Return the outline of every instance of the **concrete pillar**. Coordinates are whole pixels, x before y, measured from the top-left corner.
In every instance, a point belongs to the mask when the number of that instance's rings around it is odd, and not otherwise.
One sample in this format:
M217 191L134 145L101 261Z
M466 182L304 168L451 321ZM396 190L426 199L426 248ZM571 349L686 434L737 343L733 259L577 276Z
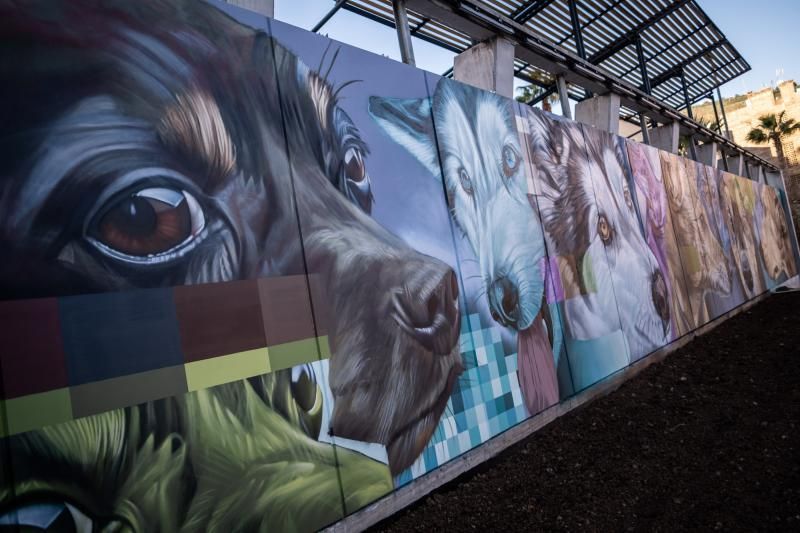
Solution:
M658 148L665 151L677 154L678 152L679 138L680 129L678 123L673 122L665 125L654 128L651 129L649 133L651 141L651 146Z
M274 18L274 0L225 0L229 3L260 14L269 17Z
M619 118L620 96L609 92L609 94L593 97L577 103L575 107L575 120L580 122L614 134L619 134Z
M455 80L463 82L485 90L488 90L509 98L513 98L514 60L514 44L502 37L493 37L466 50L455 57L453 73Z
M717 168L719 153L719 148L717 143L712 141L699 146L696 148L697 158L696 160L701 163L712 167Z
M744 177L746 174L744 166L745 163L743 154L736 154L727 158L728 162L729 171L735 175Z

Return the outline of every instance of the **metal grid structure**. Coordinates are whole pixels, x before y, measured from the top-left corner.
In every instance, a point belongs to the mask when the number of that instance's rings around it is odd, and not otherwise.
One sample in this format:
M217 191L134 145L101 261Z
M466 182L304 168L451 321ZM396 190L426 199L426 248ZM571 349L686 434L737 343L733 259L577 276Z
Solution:
M471 2L457 2L464 8L480 13L483 8L489 8L521 25L531 32L603 69L631 85L651 94L659 100L678 110L687 105L680 77L684 73L689 101L693 103L706 97L713 89L750 70L750 66L694 0L581 0L575 3L568 0L475 0ZM470 36L409 8L408 14L412 35L457 53L462 52L475 43ZM392 0L347 0L341 7L394 28ZM553 83L552 76L545 71L518 59L515 63L515 74L523 80L548 87ZM649 81L649 92L639 64L638 45L642 50ZM574 5L580 25L580 33L573 32L570 5ZM586 91L574 85L570 90L571 97L579 101L586 97Z
M713 98L712 90L749 70L749 65L694 0L403 0L403 12L411 35L457 53L492 37L505 36L515 43L515 76L544 88L533 104L557 92L557 77L569 83L569 98L580 101L594 94L617 93L620 97L620 118L633 122L646 116L658 123L677 122L683 135L691 137L690 149L694 155L696 141L717 143L724 157L739 155L771 171L778 168L723 136L721 130L713 131L692 119L691 104L708 97ZM335 6L323 21L341 8L395 28L393 0L336 0ZM677 112L687 107L686 115Z

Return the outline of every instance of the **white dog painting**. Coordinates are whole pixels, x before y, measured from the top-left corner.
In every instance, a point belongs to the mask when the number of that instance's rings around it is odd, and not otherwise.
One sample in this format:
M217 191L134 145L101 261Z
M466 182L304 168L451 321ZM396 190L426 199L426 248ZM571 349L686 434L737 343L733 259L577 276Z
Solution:
M528 199L522 148L515 125L512 101L444 78L439 81L432 99L398 99L375 97L370 98L370 113L385 132L417 158L435 176L443 175L451 216L468 241L479 265L492 318L517 334L518 377L527 408L531 414L557 403L559 397L554 358L543 313L545 248L540 224Z

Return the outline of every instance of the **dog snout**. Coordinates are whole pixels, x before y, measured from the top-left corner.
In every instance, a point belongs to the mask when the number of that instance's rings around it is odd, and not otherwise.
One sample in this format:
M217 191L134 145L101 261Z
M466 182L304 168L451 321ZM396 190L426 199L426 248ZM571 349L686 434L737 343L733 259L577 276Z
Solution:
M398 321L405 331L428 350L439 355L449 355L458 340L460 329L460 314L458 306L459 285L455 274L449 267L431 287L430 278L419 279L415 286L406 285L396 293L395 306Z
M501 277L494 280L490 285L488 290L491 313L494 320L508 327L513 327L518 323L520 316L520 304L519 291L516 285L507 277Z
M664 325L665 334L668 327L670 319L669 303L668 298L668 292L664 276L660 270L656 270L651 279L651 298L657 313Z

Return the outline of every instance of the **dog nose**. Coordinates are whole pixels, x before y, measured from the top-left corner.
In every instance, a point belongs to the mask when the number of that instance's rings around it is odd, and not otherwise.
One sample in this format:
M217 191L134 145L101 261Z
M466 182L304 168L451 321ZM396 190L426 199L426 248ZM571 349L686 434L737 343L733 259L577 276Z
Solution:
M652 274L651 285L651 298L658 315L663 321L665 333L668 327L670 316L668 293L665 280L661 271L657 270Z
M490 285L488 289L490 307L493 319L505 326L514 326L518 322L520 313L519 304L519 293L517 287L506 277L501 277L494 280Z
M422 279L418 282L419 288L406 285L396 294L395 305L398 321L405 331L419 342L422 346L436 354L448 356L457 342L460 329L460 314L458 306L459 287L455 273L449 268L432 287L429 278Z

